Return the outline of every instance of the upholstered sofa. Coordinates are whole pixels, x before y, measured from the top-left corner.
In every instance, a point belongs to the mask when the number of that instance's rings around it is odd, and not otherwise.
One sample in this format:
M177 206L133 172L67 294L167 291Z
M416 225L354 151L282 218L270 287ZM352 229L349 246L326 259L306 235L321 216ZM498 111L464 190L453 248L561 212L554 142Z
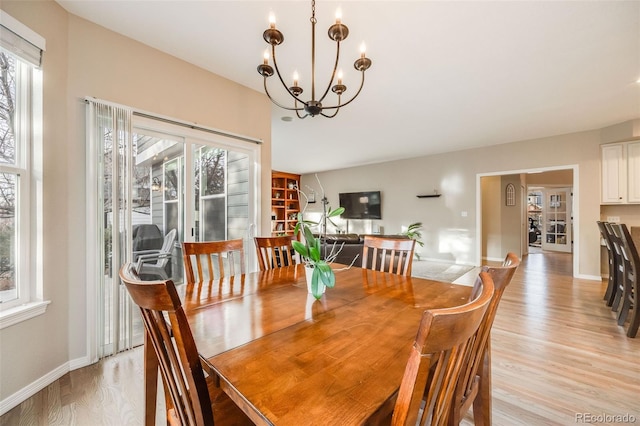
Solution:
M334 261L336 263L349 265L353 262L353 266L361 267L363 246L365 234L327 234L322 245L324 253L326 244L326 253L329 254L332 249L337 250L341 249ZM398 238L402 239L408 237L401 235L382 235L376 234L377 237L394 238Z

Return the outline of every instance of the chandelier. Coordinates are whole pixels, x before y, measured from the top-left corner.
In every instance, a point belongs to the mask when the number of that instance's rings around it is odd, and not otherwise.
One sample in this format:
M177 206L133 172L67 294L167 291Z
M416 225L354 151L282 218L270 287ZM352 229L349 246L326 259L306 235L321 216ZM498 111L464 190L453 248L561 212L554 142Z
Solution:
M342 71L337 74L337 84L332 86L335 79L340 55L340 42L346 39L349 33L347 26L341 23L341 17L336 15L336 22L328 30L328 35L330 39L336 42L336 55L335 62L329 83L320 98L316 98L315 69L315 26L317 21L315 15L315 0L312 0L312 14L310 19L312 31L311 58L311 99L306 101L300 97L304 90L298 85L298 75L294 73L292 86L288 87L281 75L276 59L275 47L283 43L284 39L282 32L275 28L275 18L270 15L270 28L264 31L263 37L266 42L271 45L271 54L274 66L269 65L269 56L268 49L265 53L263 63L257 67L258 73L264 77L264 90L269 99L278 107L288 110L295 111L298 118L320 115L331 119L336 116L340 108L349 104L360 94L364 84L365 72L373 62L365 56L364 43L361 48L361 55L354 63L354 68L361 72L361 79L360 86L352 98L342 103L342 95L347 89L342 80ZM274 70L286 91L293 99L293 107L288 107L276 102L267 89L267 78L274 75ZM330 90L337 95L337 104L326 107L322 104ZM326 112L332 110L330 114Z

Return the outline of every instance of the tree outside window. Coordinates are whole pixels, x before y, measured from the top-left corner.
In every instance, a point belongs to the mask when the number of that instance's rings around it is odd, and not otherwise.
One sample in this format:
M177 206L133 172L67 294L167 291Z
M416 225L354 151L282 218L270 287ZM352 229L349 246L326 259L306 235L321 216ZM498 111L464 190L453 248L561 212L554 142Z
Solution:
M16 230L16 201L17 173L9 171L12 166L16 166L15 108L16 90L16 61L13 56L0 51L0 165L7 166L0 174L0 292L15 289L15 252Z

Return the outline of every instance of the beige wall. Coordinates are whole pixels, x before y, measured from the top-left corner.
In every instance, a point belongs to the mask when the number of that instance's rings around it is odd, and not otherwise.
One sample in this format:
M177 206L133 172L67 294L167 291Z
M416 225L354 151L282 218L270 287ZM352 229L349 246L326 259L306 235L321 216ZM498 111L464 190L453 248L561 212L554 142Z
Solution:
M481 195L482 199L481 203L482 215L482 258L488 258L499 257L502 252L501 245L501 213L500 202L501 176L487 176L481 178Z
M559 168L576 165L578 169L578 181L573 183L579 216L574 227L577 241L574 251L579 260L575 275L591 278L600 276L600 259L599 234L596 223L600 216L600 170L600 144L631 138L640 119L607 128L487 147L320 173L319 176L332 206L338 206L338 193L365 190L381 190L383 199L382 220L369 223L350 224L350 229L369 231L374 224L383 225L385 233L398 233L402 226L417 221L424 222L422 257L474 264L482 253L477 236L476 185L478 174L488 175L542 168ZM418 199L415 195L433 192L434 187L444 194L439 198ZM302 175L302 184L318 188L312 175ZM314 204L311 209L319 209L319 204Z
M501 176L500 193L500 206L501 214L500 227L501 231L500 234L501 248L499 252L486 257L490 259L499 260L504 259L506 253L512 252L519 256L522 255L522 246L521 242L522 234L521 230L522 208L522 193L519 173L514 175L505 175ZM515 206L506 206L506 187L509 183L513 184L515 188L516 196L515 200L516 202Z
M44 90L44 218L44 297L51 301L46 314L4 329L0 331L0 402L46 375L87 362L86 316L96 314L85 310L87 287L96 283L86 283L84 261L86 239L85 224L85 104L82 99L91 96L154 113L264 140L261 152L261 181L270 182L271 156L270 123L270 103L264 95L71 15L53 1L3 1L0 5L2 9L44 37L47 49L43 58ZM269 188L266 184L261 191L262 211L269 212ZM269 218L267 214L261 216L263 229L269 229Z
M563 170L548 171L541 173L529 174L525 174L526 184L530 186L562 186L571 187L573 184L573 171L569 169Z

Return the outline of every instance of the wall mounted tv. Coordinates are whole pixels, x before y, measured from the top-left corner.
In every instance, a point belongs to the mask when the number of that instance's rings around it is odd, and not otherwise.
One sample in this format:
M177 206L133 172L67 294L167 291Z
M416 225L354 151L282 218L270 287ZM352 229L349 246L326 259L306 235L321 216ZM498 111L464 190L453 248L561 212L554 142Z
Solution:
M368 191L366 192L339 193L339 197L340 207L344 207L345 211L341 216L344 219L381 219L381 195L380 191Z

